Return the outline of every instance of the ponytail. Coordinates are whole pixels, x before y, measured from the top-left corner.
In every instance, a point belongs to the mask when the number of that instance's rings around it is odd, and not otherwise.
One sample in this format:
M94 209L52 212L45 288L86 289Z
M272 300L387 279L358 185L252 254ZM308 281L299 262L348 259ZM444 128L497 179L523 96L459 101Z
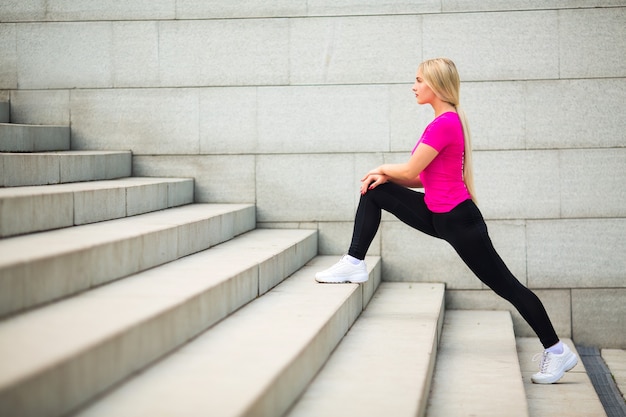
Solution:
M474 183L473 170L472 149L471 134L466 115L459 105L457 105L456 110L461 122L463 131L464 141L463 173L464 182L469 193L473 201L477 204L477 201Z

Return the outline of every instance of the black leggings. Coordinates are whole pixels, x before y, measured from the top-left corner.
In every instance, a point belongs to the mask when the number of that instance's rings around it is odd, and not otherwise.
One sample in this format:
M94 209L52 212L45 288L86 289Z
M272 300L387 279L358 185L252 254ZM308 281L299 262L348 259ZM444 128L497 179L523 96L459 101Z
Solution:
M364 259L367 251L379 227L382 209L386 210L408 225L420 231L448 242L477 277L495 292L513 305L536 333L544 347L550 347L559 341L558 337L541 301L534 293L519 282L510 271L494 248L488 234L487 228L481 213L472 200L466 200L447 213L434 213L427 208L424 199L424 194L393 183L385 183L362 195L357 211L349 254L359 259Z

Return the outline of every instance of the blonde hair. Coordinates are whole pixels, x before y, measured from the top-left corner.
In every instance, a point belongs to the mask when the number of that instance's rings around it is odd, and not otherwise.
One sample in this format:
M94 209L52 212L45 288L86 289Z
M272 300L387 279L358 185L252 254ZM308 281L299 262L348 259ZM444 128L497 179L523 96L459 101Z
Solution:
M460 78L455 65L450 59L444 58L437 58L424 61L418 66L426 83L440 99L454 106L459 116L462 125L464 140L463 177L466 187L471 196L473 201L477 203L475 191L473 173L472 154L471 135L466 115L460 105Z

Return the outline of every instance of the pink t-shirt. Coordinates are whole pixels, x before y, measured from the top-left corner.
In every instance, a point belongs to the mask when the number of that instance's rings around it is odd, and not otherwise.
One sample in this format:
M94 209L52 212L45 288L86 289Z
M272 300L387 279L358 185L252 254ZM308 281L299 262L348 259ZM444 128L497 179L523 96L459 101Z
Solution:
M421 142L435 148L439 153L421 173L420 178L425 190L425 203L430 210L436 213L448 212L462 202L471 198L463 180L464 135L461 122L457 112L446 112L434 119L427 127L413 150L412 154Z

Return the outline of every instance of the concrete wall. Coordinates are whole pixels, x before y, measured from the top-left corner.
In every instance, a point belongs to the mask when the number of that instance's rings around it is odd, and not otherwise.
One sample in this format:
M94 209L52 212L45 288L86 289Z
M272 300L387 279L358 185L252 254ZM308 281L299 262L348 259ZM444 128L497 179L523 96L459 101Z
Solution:
M447 56L455 60L463 78L462 98L474 135L476 180L481 209L487 219L494 244L520 280L538 291L562 336L587 344L626 348L626 203L626 118L622 115L626 96L626 0L521 1L437 0L381 2L373 0L279 0L272 2L185 0L98 1L35 0L0 3L0 90L11 99L11 121L20 123L71 124L73 149L132 149L135 175L195 176L197 201L256 203L260 226L318 228L321 254L340 254L347 250L358 197L359 178L370 168L387 161L403 161L433 113L416 105L410 89L417 64L428 57ZM382 255L385 280L446 281L449 308L508 308L481 285L444 243L422 236L386 215L370 253ZM516 316L517 334L531 334L527 326Z

